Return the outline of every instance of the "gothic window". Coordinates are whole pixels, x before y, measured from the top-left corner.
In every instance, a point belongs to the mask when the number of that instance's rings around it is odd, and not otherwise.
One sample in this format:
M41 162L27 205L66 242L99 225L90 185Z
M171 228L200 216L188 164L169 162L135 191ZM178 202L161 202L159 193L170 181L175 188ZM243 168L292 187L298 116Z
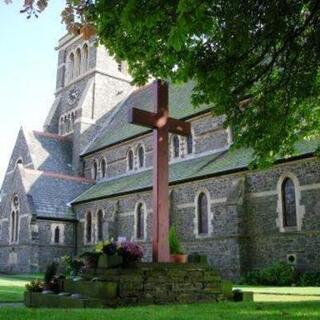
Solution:
M55 230L54 228L54 243L58 244L59 242L60 244L60 230L59 226L56 226Z
M139 203L137 207L136 218L136 239L140 240L144 239L144 208L142 203Z
M207 195L203 192L199 194L197 202L197 210L198 216L197 214L198 226L198 234L200 235L204 235L208 234L208 216L209 218L208 211L208 199Z
M193 152L193 138L192 134L191 134L187 136L186 141L187 154L192 154Z
M80 75L81 69L81 52L79 48L77 48L75 58L75 65L74 63L75 67L74 76L76 77Z
M69 57L68 72L68 78L70 82L73 79L74 75L74 63L75 65L74 59L74 55L72 52Z
M127 155L127 166L129 171L133 170L134 160L134 155L132 149L130 148Z
M86 218L86 241L87 243L91 243L92 241L92 216L91 212L88 212Z
M296 204L295 187L293 181L289 178L288 177L283 180L281 189L282 197L283 226L286 227L293 227L297 226L297 219Z
M138 148L138 160L139 168L140 168L144 167L145 161L145 154L143 146L140 145Z
M20 207L19 200L17 196L14 196L14 197L11 204L11 221L10 225L11 239L10 239L12 243L14 243L18 242L18 237L19 219L19 213Z
M106 166L107 168L106 160L103 158L101 161L100 165L101 171L101 176L103 179L106 175Z
M98 174L98 166L97 161L94 161L92 171L92 179L97 180Z
M98 241L102 241L103 239L103 213L100 209L97 214L97 237Z
M180 144L179 137L176 135L175 134L172 138L172 157L174 158L178 158L180 155Z
M86 44L85 43L82 49L82 73L86 72L88 68L88 57L89 59L88 50L88 45Z

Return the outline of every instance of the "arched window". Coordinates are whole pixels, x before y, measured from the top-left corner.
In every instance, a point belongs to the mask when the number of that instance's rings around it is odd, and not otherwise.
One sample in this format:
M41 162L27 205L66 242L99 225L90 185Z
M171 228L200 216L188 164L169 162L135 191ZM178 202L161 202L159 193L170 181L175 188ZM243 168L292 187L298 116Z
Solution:
M62 136L65 132L65 124L64 119L65 118L61 117L60 122L60 133Z
M186 140L186 144L187 154L192 154L193 152L193 138L192 134L191 134L187 136Z
M11 221L10 226L11 238L11 242L16 243L18 242L18 237L19 229L18 231L19 225L19 215L20 205L19 200L17 196L14 196L14 197L11 204Z
M97 161L94 161L92 171L92 179L97 180L98 174L98 166Z
M11 242L14 242L15 236L15 211L12 211L11 214L11 228L10 226L11 232Z
M197 210L198 216L197 214L198 224L198 234L200 235L204 235L208 234L208 200L207 195L203 192L199 194L197 204Z
M66 115L64 119L65 127L65 133L68 133L69 132L70 124L68 120L68 118Z
M68 70L68 80L71 81L73 79L74 75L74 65L75 67L74 55L72 52L69 57Z
M87 243L91 243L92 241L92 216L91 212L88 212L86 218L86 241Z
M59 226L57 226L54 231L54 243L58 244L59 242L60 244L60 230Z
M140 168L144 167L145 163L145 154L143 146L140 145L138 148L138 160L139 168Z
M19 157L16 161L15 167L16 166L19 164L23 164L23 161L21 157Z
M71 129L73 130L74 129L75 115L72 111L71 116Z
M133 170L134 160L134 155L132 149L130 148L127 155L127 166L129 171Z
M136 239L140 240L144 239L144 208L142 203L139 203L137 207L136 216Z
M98 241L102 241L103 239L103 213L100 209L97 214L97 237Z
M101 161L100 165L101 171L101 176L103 179L106 175L106 166L107 168L106 160L103 158Z
M283 227L293 227L297 226L297 217L296 204L295 187L293 181L289 178L288 177L283 180L281 190L282 196Z
M172 157L174 158L178 158L180 155L180 144L179 137L176 135L175 134L172 138Z
M88 57L89 59L88 50L88 45L86 44L85 43L82 49L82 73L86 72L88 69Z
M80 48L77 48L75 58L75 67L74 76L76 77L80 75L81 69L81 53Z

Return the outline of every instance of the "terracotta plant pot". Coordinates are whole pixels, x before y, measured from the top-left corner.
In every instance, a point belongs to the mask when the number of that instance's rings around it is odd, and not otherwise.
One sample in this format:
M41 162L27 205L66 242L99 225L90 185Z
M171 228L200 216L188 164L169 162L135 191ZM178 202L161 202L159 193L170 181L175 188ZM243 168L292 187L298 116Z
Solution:
M176 255L171 255L170 258L170 262L175 263L187 263L188 257L188 255L184 254L178 254Z

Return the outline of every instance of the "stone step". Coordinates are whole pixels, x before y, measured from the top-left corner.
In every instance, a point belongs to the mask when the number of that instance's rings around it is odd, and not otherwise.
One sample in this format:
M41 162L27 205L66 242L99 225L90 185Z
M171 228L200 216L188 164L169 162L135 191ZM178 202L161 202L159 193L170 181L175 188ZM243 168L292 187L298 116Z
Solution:
M112 299L117 297L117 287L118 287L116 282L94 281L84 281L86 280L75 281L71 279L66 279L60 282L60 286L59 290L61 291L73 293L79 293L84 296L106 300Z
M31 292L25 292L24 299L25 305L28 307L54 308L101 308L105 305L103 303L100 299L88 298L86 297L79 299L72 298L71 296L60 296L56 294L46 294Z

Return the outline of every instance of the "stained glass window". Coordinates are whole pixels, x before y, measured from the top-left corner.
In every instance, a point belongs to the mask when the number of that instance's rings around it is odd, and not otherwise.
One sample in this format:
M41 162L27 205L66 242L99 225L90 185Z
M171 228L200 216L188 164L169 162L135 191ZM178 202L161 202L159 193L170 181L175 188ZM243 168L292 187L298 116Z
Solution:
M205 193L201 193L198 198L198 233L201 234L208 234L208 201L207 197Z
M295 189L293 181L289 178L285 178L282 184L282 193L283 215L283 224L285 227L289 227L296 226L297 224L296 204Z

